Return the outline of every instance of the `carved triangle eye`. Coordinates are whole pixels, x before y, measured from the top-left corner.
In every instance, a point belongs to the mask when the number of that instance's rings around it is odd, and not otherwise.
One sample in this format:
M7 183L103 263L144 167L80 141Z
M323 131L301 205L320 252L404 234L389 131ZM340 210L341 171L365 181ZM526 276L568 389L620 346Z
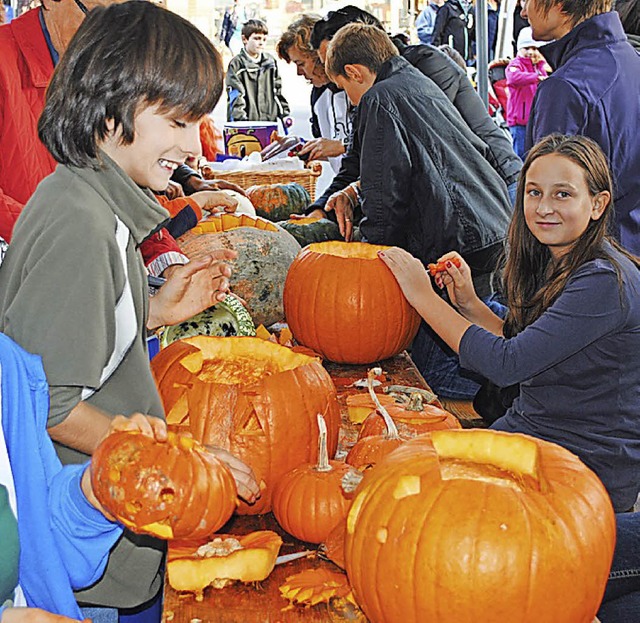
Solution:
M251 411L238 427L238 434L245 435L265 435L264 431L255 411Z

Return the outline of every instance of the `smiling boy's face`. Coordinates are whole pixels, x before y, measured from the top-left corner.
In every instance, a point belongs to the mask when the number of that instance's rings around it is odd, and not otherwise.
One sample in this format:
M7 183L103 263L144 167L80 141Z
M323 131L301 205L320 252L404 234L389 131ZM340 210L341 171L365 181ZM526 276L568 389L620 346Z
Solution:
M173 115L160 113L157 106L146 106L136 115L134 123L135 132L133 142L127 146L120 142L121 128L113 132L100 146L137 185L156 191L162 191L167 187L170 179L177 166L184 163L187 157L198 154L200 149L199 122L190 122L177 118Z

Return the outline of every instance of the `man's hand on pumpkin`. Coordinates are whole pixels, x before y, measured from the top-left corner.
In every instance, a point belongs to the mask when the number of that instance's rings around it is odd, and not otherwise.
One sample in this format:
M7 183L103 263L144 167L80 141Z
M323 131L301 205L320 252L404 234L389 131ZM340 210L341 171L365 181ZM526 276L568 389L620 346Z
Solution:
M235 259L238 254L234 251L223 249L214 252L203 258L191 261L174 269L156 295L149 298L149 314L147 324L147 329L153 329L163 325L173 325L183 321L223 300L229 291L229 280L232 271L227 261Z
M341 234L347 242L351 241L353 236L353 220L357 197L354 197L356 191L348 187L331 195L328 200L325 206L325 212L333 211L335 212L338 225Z
M251 505L259 498L261 493L259 484L251 467L226 450L222 448L214 446L206 446L207 450L224 463L230 470L235 480L238 494L238 496Z

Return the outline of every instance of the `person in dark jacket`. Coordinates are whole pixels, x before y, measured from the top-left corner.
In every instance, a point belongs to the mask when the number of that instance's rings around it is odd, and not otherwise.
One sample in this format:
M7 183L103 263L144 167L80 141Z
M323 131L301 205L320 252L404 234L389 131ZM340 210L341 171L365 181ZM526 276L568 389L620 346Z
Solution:
M369 243L402 246L426 264L435 260L440 252L454 247L474 266L475 282L485 298L492 294L490 277L496 266L496 257L501 254L511 211L506 185L487 161L487 146L470 130L441 90L400 55L388 36L375 26L356 23L341 28L329 45L326 62L327 75L344 90L358 110L354 138L359 144L361 209L364 217L360 223L360 234ZM416 336L411 356L436 392L453 397L474 393L478 387L452 370L452 362L432 339L426 328ZM346 239L350 238L353 210L347 210L344 216Z
M432 44L436 46L443 44L449 44L461 54L468 65L472 64L474 56L473 51L473 44L475 40L475 14L473 2L465 0L447 0L438 12L432 36Z
M640 5L639 0L616 0L615 9L618 13L628 40L635 50L640 52Z
M554 72L538 87L527 129L525 146L527 150L544 137L554 132L587 136L597 142L607 156L614 178L615 234L623 246L636 255L640 254L640 142L638 138L638 121L640 117L640 56L628 41L617 13L612 10L612 0L529 0L521 13L530 20L534 39L551 42L539 48Z
M441 51L431 45L406 45L394 36L393 42L402 56L436 84L453 104L474 134L487 145L487 159L507 185L512 202L515 198L516 185L522 162L513 149L512 142L490 117L485 106L470 82L466 73ZM358 179L360 158L357 141L353 140L348 147L347 154L343 157L340 170L324 193L309 206L308 213L319 217L326 216L323 209L334 210L336 204L346 204L348 200L341 192L351 183ZM349 4L338 11L332 12L315 24L310 43L318 52L320 59L324 62L329 42L340 28L347 24L357 22L372 24L382 29L381 24L373 15Z

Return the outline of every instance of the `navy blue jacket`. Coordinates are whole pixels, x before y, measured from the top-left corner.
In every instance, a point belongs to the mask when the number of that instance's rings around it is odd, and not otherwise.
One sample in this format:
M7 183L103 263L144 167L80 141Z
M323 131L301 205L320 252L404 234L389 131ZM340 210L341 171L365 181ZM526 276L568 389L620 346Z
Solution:
M635 254L640 253L640 56L627 40L617 13L609 12L585 20L562 38L539 48L555 72L538 87L527 129L526 149L553 132L590 137L600 145L609 160L615 185L614 200L617 229L616 233L622 245Z

